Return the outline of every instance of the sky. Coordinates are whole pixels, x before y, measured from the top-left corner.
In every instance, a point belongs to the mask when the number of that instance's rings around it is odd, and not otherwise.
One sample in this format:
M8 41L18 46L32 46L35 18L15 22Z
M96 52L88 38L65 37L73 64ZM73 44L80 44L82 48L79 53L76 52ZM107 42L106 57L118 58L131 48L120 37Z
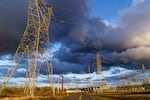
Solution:
M78 81L84 84L85 86L85 82L82 82L81 76L85 79L84 81L88 81L89 74L87 74L89 65L91 68L91 80L97 80L96 73L96 67L95 56L98 51L101 56L102 64L102 73L103 79L109 81L109 85L114 85L117 81L120 76L124 73L132 73L134 67L140 74L141 66L143 63L148 70L150 64L149 59L150 61L150 44L149 46L150 38L150 19L150 1L148 0L79 0L81 1L73 0L47 0L47 4L52 5L53 7L53 11L57 19L63 20L63 24L55 21L51 21L49 32L50 36L51 48L47 50L47 51L52 53L52 61L54 72L55 82L61 80L61 74L64 73L66 78L66 82L73 82ZM0 80L1 84L6 73L8 68L12 62L12 59L26 26L27 20L27 6L28 8L27 0L1 0L0 3ZM9 84L23 84L25 80L26 67L24 63L21 63L15 73ZM48 84L47 78L46 71L45 67L42 67L39 76L39 85ZM16 83L17 79L19 82ZM45 53L48 55L49 53Z
M90 15L92 16L96 16L101 18L101 19L110 21L117 17L119 13L118 12L123 9L130 7L132 0L88 0L90 1L91 11Z

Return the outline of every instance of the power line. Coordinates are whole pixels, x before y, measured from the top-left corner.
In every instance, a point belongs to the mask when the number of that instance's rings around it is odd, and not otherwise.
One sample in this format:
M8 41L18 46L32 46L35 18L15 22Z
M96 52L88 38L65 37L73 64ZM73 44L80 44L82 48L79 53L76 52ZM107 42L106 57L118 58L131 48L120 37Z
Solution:
M85 11L83 10L79 10L81 11L77 10L74 10L66 8L59 7L53 6L54 9L59 10L66 12L77 13L85 13Z
M124 64L122 64L118 62L114 61L107 57L103 55L100 55L104 58L105 58L113 63L117 64L118 65L126 67L131 67Z
M59 19L54 16L53 21L57 22L61 24L66 24L79 25L84 25L82 23L74 22L69 21L61 19Z
M82 23L74 22L69 21L61 19L55 17L53 10L52 11L52 15L54 19L53 20L57 22L62 24L66 24L79 25L84 25ZM65 8L58 7L49 5L46 4L46 7L49 7L53 9L58 9L63 11L72 12L84 13L86 11L77 11Z

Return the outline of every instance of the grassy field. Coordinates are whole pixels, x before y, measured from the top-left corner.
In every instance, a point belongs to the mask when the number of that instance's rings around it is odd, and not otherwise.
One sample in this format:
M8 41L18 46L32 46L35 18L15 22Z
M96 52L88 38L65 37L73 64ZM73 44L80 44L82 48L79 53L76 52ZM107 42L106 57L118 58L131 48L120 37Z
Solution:
M148 94L134 94L130 95L132 94L128 95L118 95L120 94L116 95L98 95L92 94L91 97L95 99L93 100L150 100L150 95ZM67 99L67 96L58 96L54 97L48 96L35 96L34 98L20 97L6 97L0 98L0 100L65 100L66 97Z
M56 91L56 95L54 98L52 95L52 91L50 87L41 87L43 88L39 87L41 88L37 87L35 90L35 94L34 98L27 98L24 93L24 88L10 87L8 87L4 89L0 95L0 100L65 100L66 96L67 97L65 94L61 94ZM88 94L96 100L150 100L150 95L148 94L102 94L104 95L100 94Z
M64 97L36 97L32 98L24 97L4 97L6 98L1 98L0 100L64 100L66 98Z
M108 94L110 95L106 94L108 95L93 95L95 94L91 95L94 99L95 97L95 100L150 100L150 95L148 94L120 94L114 95Z
M64 100L66 96L63 94L61 94L61 91L58 95L58 91L54 91L56 92L56 96L54 98L52 95L52 89L49 87L36 87L35 91L34 95L35 94L34 98L25 97L27 96L24 94L24 88L20 87L21 88L15 87L8 87L4 89L0 95L0 100Z

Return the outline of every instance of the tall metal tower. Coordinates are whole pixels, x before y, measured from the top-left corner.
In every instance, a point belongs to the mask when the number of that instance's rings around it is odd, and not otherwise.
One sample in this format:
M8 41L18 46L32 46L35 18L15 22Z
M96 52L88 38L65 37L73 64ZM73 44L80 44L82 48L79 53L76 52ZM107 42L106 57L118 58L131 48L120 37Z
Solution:
M90 89L92 85L91 74L91 69L89 65L88 67L88 75L89 73L88 82L88 88Z
M100 73L102 69L101 58L98 52L96 55L96 64L97 70L97 74L101 74Z
M137 75L137 71L134 69L136 68L133 69L134 77L135 84L140 84L140 81Z
M102 78L103 80L102 76L103 77L101 72L102 68L101 57L99 53L97 51L96 56L96 61L97 73L97 77L99 81L97 82L96 82L98 86L95 87L99 87L102 88L102 83L103 85Z
M49 31L49 26L51 18L53 15L52 8L46 4L45 0L28 0L28 20L26 28L15 54L13 60L13 62L9 68L4 79L3 85L1 86L1 90L5 87L13 75L15 71L19 65L22 61L27 61L27 70L26 74L27 78L26 83L25 94L28 96L34 96L35 82L36 82L37 74L39 71L41 67L46 66L48 70L48 77L52 85L53 80L52 77L53 72L51 60L51 56L46 55L47 53L51 54L47 51L50 49L49 34L48 29Z
M128 82L127 85L130 86L132 82L132 81L130 74L127 78Z
M146 71L146 69L143 63L142 66L142 70L144 78L144 84L147 84L148 82L148 77Z
M62 95L64 92L64 75L62 73Z

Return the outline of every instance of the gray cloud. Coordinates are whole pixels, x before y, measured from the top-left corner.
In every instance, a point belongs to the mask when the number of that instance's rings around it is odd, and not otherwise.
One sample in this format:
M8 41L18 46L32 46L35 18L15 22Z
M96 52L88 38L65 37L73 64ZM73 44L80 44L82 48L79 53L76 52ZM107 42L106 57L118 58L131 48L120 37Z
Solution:
M125 31L125 38L122 38L124 42L124 47L128 48L124 51L118 54L125 56L129 59L133 61L136 61L144 63L148 62L150 59L147 55L149 55L149 49L150 43L149 45L150 39L150 20L149 22L150 14L150 10L149 12L150 6L150 1L148 0L135 0L130 8L126 9L125 9L121 12L119 18L118 16L119 22L118 26L121 26Z

